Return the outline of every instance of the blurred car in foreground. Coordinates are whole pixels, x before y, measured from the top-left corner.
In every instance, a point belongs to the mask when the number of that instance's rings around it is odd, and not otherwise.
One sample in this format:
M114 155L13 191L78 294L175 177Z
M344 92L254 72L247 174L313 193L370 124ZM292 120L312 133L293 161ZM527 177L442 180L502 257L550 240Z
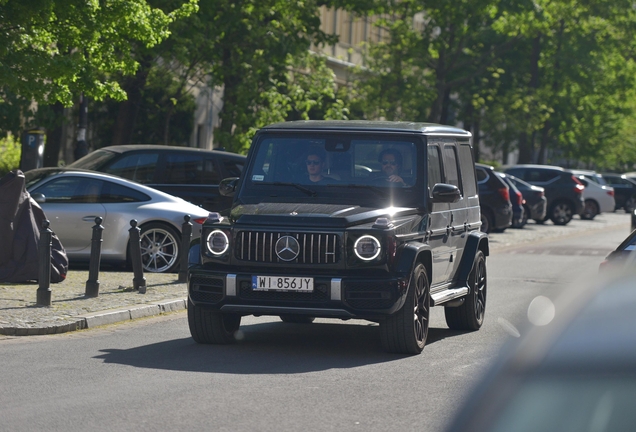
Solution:
M101 261L105 263L125 263L129 261L128 252L130 221L135 218L141 231L142 262L145 272L165 272L178 270L181 245L181 228L186 214L191 216L193 238L200 236L201 225L210 213L195 205L157 190L110 175L88 171L57 168L41 168L25 172L27 190L42 208L51 224L51 228L60 239L71 262L89 261L91 251L92 228L96 217L101 217L104 229L101 253Z
M510 198L509 188L505 182L497 175L493 166L477 163L475 165L478 187L479 200L481 213L481 231L488 233L493 231L497 232L501 232L512 225L512 204Z
M220 195L218 188L221 180L228 177L240 177L245 161L245 156L228 152L185 147L157 145L138 145L109 146L96 150L69 165L70 168L79 168L107 173L140 183L178 197L211 211L221 212L231 206L231 198Z
M602 175L608 184L614 188L615 206L615 210L623 209L629 214L636 206L636 181L633 180L622 174L604 173Z
M529 218L541 223L545 220L547 212L547 201L543 187L532 185L510 174L505 174L508 180L513 183L522 194L523 198L524 212L524 226Z
M610 253L600 265L600 271L604 272L615 271L622 269L636 257L633 250L636 250L636 230L634 230L634 216L636 216L636 211L634 211L632 215L632 232L627 237L615 250Z
M635 430L636 418L636 293L634 287L635 273L630 273L610 280L601 278L584 286L573 286L555 303L545 297L535 297L528 310L528 317L536 326L505 348L491 370L484 375L455 417L447 432L572 432L576 431L631 432Z
M512 206L512 211L513 215L512 220L512 228L522 228L527 222L527 217L525 214L524 201L522 193L518 189L514 183L508 178L507 174L499 172L495 172L506 184L509 188L509 193L510 199Z

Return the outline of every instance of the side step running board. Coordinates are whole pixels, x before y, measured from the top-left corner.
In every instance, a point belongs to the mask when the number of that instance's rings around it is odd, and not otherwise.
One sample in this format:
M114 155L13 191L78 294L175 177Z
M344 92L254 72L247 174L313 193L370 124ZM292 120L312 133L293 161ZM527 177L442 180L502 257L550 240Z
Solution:
M431 294L432 306L437 306L447 302L467 295L469 291L468 287L461 287L459 288L451 289L447 289L442 291Z

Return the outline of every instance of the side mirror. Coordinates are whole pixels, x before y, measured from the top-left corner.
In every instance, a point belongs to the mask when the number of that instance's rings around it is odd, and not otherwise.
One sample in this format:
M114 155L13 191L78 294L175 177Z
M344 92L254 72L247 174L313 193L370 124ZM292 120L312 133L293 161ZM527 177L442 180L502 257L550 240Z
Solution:
M41 204L46 202L46 198L44 194L40 193L34 193L30 195L37 203Z
M231 197L234 196L235 190L238 183L239 177L233 177L227 178L222 180L219 185L219 193L223 196Z
M439 183L434 185L432 192L432 201L435 203L454 203L459 201L461 197L461 193L458 187L450 184Z

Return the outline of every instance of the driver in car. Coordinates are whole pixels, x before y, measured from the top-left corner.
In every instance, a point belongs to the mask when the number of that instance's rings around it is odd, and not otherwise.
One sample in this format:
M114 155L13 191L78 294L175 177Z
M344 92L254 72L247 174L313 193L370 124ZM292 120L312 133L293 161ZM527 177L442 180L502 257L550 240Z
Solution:
M400 173L402 166L402 155L398 150L389 148L384 150L379 154L378 159L381 164L382 171L377 178L383 178L390 182L400 183L404 185L405 183L403 179L400 175Z

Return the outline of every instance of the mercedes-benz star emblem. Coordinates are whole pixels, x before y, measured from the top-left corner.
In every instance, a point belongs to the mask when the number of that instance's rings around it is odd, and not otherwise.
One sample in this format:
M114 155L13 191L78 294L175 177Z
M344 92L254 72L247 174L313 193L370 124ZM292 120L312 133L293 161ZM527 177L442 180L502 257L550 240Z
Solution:
M279 238L275 245L275 251L278 258L284 261L291 261L297 258L300 248L298 241L294 237L288 236L284 236Z

